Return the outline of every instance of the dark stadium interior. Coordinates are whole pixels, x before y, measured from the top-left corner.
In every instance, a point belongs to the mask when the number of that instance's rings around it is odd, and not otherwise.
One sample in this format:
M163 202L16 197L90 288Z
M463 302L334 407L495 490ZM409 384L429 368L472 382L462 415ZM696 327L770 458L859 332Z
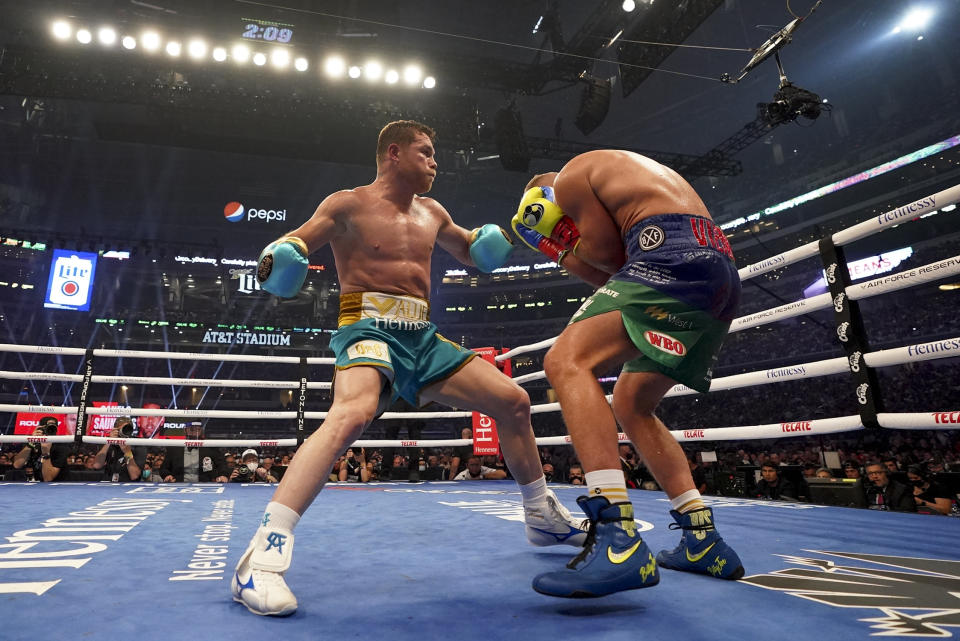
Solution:
M920 32L894 31L907 3L826 1L805 19L779 54L789 82L817 95L818 118L798 114L776 122L777 65L771 57L736 83L720 82L723 73L736 77L756 48L797 15L806 16L815 2L748 0L637 1L635 11L624 12L621 0L516 0L512 2L285 1L281 10L264 1L0 0L0 342L25 345L330 357L329 338L336 325L339 293L331 251L314 253L306 286L294 299L282 300L260 291L249 269L263 245L305 220L328 193L372 181L377 131L391 119L417 118L436 128L440 175L431 194L467 229L491 221L506 226L530 174L557 169L576 153L595 148L624 148L650 155L686 176L728 235L740 269L960 183L960 72L953 49L960 22L957 2L931 1L936 17ZM449 339L468 347L510 348L556 336L592 289L525 248L513 254L510 271L486 276L437 249L432 268L432 318ZM858 413L850 374L664 400L660 415L676 430L807 420ZM292 50L310 61L306 72L194 59L53 38L50 23L59 18L75 27L111 24L121 35L150 29L229 47L239 41L247 17L293 25ZM844 356L829 308L729 335L714 375L723 376ZM861 301L871 348L890 348L957 336L960 276ZM270 410L289 408L293 396L277 390L95 384L91 397L135 407ZM911 255L891 268L894 273L954 257L960 244L958 212L946 209L846 246L850 262L909 247ZM957 433L902 433L929 445L891 443L891 430L870 430L832 439L809 437L746 444L749 453L783 450L800 464L811 447L879 455L902 449L905 463L937 459L960 469ZM879 370L887 411L958 410L960 367L957 357ZM130 358L98 360L97 372L112 375L294 380L296 366ZM44 304L54 249L100 253L88 312L46 308ZM816 257L745 281L740 316L796 301L823 272ZM322 60L333 52L353 60L416 61L437 80L433 89L325 76ZM79 394L73 382L0 380L0 403L76 406ZM238 421L206 418L205 436L291 437L290 420ZM0 351L0 370L79 373L81 358ZM939 144L937 151L834 191L743 223L736 220ZM281 215L230 222L223 217L228 202ZM235 344L217 338L239 332L285 337L284 344ZM537 436L565 434L559 413L534 415ZM457 438L461 424L428 420L423 436ZM541 371L543 351L514 358L514 375ZM527 385L534 404L556 401L546 380ZM309 411L329 408L329 393L319 391L308 398ZM366 434L380 437L401 422L379 421ZM13 434L15 412L0 415L0 432ZM330 366L310 369L311 380L330 380ZM669 47L637 41L731 48L727 50ZM735 453L738 445L713 443L704 447Z

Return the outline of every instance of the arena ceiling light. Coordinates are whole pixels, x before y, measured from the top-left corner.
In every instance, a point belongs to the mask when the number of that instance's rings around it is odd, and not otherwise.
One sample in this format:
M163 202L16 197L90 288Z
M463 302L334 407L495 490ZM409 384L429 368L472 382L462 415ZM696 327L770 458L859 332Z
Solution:
M348 73L349 77L355 79L359 78L362 74L362 69L358 66L350 66Z
M63 40L69 39L72 34L72 28L70 24L63 20L57 20L52 23L51 28L51 32L56 39Z
M204 41L199 39L192 39L188 45L188 53L191 58L198 59L205 57L208 47Z
M271 53L271 63L278 68L286 68L290 63L290 55L288 50L284 48L275 48Z
M177 57L180 56L182 48L181 43L175 41L171 41L166 44L165 50L167 54L173 57Z
M237 44L232 49L232 56L234 60L240 63L246 63L250 58L251 53L249 47L243 44Z
M137 40L133 37L128 35L123 38L121 42L122 46L127 50L131 50L135 49L137 45Z
M267 60L267 56L265 54L257 52L259 53L254 54L252 59L254 64L258 66L262 66L266 64Z
M153 31L148 31L141 35L141 43L144 49L148 51L157 51L161 45L161 40L159 34Z
M385 75L385 82L388 84L395 84L399 81L400 75L396 70L391 70L386 71L388 72Z
M82 44L89 44L92 40L92 35L90 31L86 29L81 29L76 32L76 37L78 41Z
M922 30L928 24L934 13L932 9L928 7L914 7L905 14L895 31L904 30L916 32Z
M427 76L424 80L423 87L427 89L433 89L436 85L436 79L432 76Z
M419 85L422 77L422 69L416 65L407 65L403 71L404 82L410 85Z
M623 11L627 12L631 12L635 10L636 5L634 0L623 0L622 7Z
M295 69L302 72L305 71L309 68L309 63L307 59L302 57L298 57L294 62Z
M111 46L117 42L117 33L112 27L101 27L98 31L98 39L100 43L106 46Z
M331 77L342 77L346 70L346 62L341 56L329 56L324 63L324 70L327 75Z
M213 49L212 54L213 59L218 62L222 62L226 60L227 56L226 48L221 47L217 47Z
M383 73L383 68L380 62L374 61L368 61L363 67L364 76L367 80L374 81L379 80Z

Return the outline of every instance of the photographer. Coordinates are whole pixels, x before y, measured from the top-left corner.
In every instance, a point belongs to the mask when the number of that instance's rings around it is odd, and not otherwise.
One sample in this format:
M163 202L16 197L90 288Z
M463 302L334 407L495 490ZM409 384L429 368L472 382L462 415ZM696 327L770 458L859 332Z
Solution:
M46 443L28 443L13 457L13 470L24 470L29 469L33 471L33 480L46 482L67 480L67 458L70 448L68 444L54 444ZM58 426L58 418L51 416L44 416L38 421L38 425L32 436L53 436L57 434Z
M127 482L140 480L146 456L146 448L142 447L132 448L125 443L121 446L107 443L97 452L93 466L96 470L104 470L104 480L115 482ZM115 419L114 425L109 435L110 438L129 438L133 436L134 429L132 419L126 416L120 416Z
M370 473L366 463L365 448L359 448L359 455L356 455L354 449L347 449L345 463L340 467L339 476L339 481L362 482L369 482L370 478Z
M239 482L243 483L266 482L275 483L279 481L270 472L260 465L258 452L253 449L247 449L242 453L240 465L236 466L230 475L229 482Z

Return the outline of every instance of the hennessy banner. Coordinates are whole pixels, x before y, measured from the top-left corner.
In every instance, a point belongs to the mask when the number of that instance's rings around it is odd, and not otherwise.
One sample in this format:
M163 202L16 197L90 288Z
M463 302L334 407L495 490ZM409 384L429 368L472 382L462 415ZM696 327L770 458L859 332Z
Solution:
M473 420L474 456L499 455L499 441L495 422L491 417L473 411ZM472 348L480 357L494 365L509 377L511 373L511 367L509 359L499 362L495 360L496 355L508 351L504 349L500 350L492 347Z

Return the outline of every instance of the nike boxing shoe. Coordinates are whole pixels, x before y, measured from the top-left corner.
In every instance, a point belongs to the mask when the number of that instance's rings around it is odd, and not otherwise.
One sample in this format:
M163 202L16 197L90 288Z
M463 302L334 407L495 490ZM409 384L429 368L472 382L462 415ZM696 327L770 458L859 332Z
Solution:
M740 559L734 550L720 537L715 528L712 509L706 507L682 514L672 509L670 513L676 523L669 526L670 529L682 529L683 533L679 545L672 551L664 550L658 553L656 560L660 566L671 569L707 574L719 578L731 580L740 579L745 573Z
M533 587L537 592L552 596L572 598L584 598L597 597L626 590L653 587L660 579L656 561L649 548L640 537L634 521L632 505L628 503L611 504L605 496L581 496L576 500L589 518L589 532L582 552L567 564L565 569L541 574L534 578Z
M581 547L586 540L588 531L587 526L589 522L585 519L575 519L570 513L558 500L552 491L548 490L544 500L524 505L525 528L528 541L535 546L547 546L563 544Z
M259 615L287 616L295 612L298 604L295 597L284 581L283 574L290 567L294 537L291 532L280 530L270 530L261 526L238 563L231 584L232 592L234 600L243 604L252 612Z

